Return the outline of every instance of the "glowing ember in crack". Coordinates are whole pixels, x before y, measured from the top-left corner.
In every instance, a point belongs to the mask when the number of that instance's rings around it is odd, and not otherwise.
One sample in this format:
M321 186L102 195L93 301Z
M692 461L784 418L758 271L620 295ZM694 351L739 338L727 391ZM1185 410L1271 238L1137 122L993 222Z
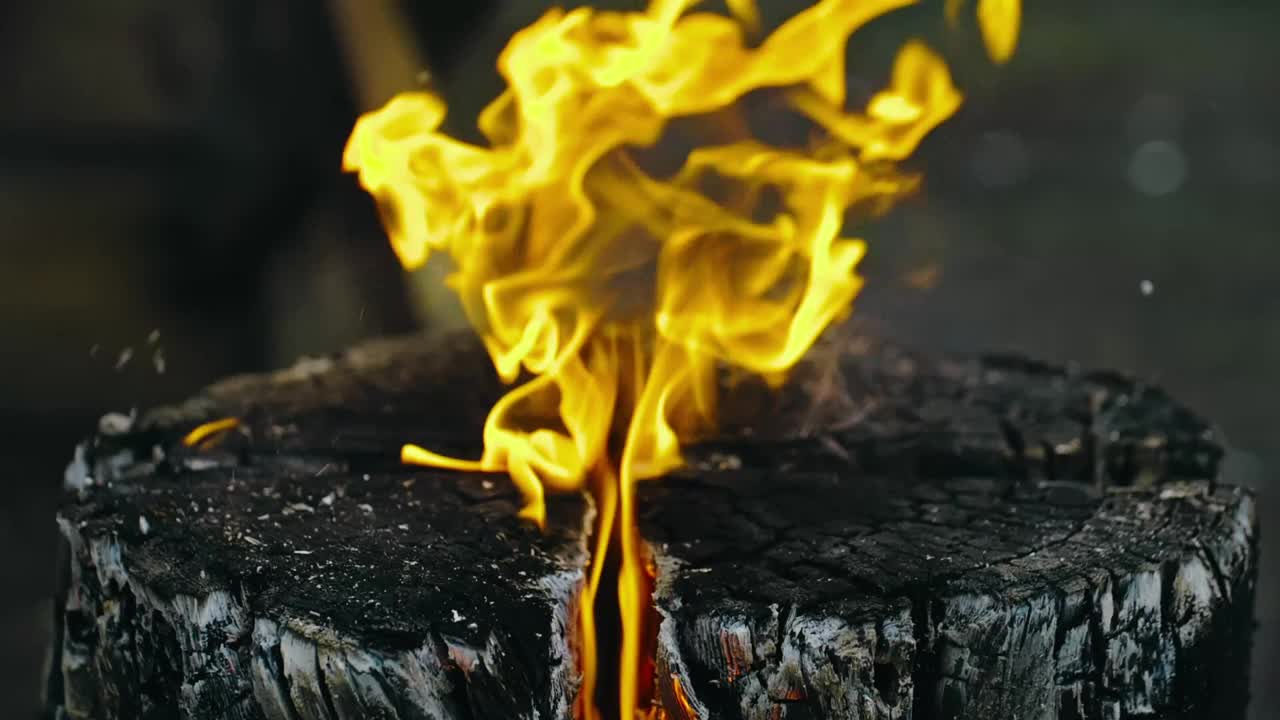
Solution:
M681 444L714 427L718 368L726 365L780 381L828 325L846 315L861 283L855 272L865 244L841 233L849 210L875 213L916 187L917 179L894 168L962 100L942 59L918 41L900 50L888 86L861 111L846 111L845 45L855 29L912 0L824 0L794 16L753 47L743 37L759 25L759 13L751 0L729 2L733 16L689 12L696 0L654 0L644 12L552 11L513 37L497 62L508 87L478 118L488 146L466 144L440 133L446 104L432 93L405 93L357 122L345 153L344 164L378 200L393 247L406 269L419 268L433 251L448 253L457 268L449 280L505 383L518 383L492 408L484 429L485 451L479 460L459 460L406 444L404 462L465 470L508 472L525 497L524 517L543 524L545 492L588 491L599 508L593 564L580 606L582 682L577 716L595 719L599 661L594 601L603 581L616 571L621 639L617 660L619 717L644 711L650 700L646 626L651 584L636 531L635 484L679 466ZM754 91L769 91L821 135L806 147L774 147L746 135L694 148L677 171L664 175L647 168L645 156L676 118L715 124ZM1017 27L1017 0L983 1L978 10L995 57L1012 51Z

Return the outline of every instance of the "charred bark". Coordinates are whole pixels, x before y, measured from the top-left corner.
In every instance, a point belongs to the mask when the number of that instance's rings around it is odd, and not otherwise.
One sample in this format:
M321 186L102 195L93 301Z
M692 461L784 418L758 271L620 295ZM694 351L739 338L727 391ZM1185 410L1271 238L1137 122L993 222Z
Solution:
M1215 482L1221 451L1206 425L1162 393L1119 377L1060 370L1015 359L927 360L863 339L844 338L819 349L780 394L727 376L722 435L690 448L686 470L642 488L643 529L657 565L658 698L671 718L1145 718L1240 717L1244 708L1256 548L1252 496ZM474 340L378 342L278 373L229 379L186 402L136 419L109 415L67 471L74 491L59 515L71 560L53 705L71 718L567 718L577 693L572 616L587 563L591 504L577 497L552 498L546 534L515 519L520 500L505 477L403 468L397 450L406 439L462 458L478 456L484 415L502 389ZM193 426L222 417L238 417L241 425L191 449L180 440Z

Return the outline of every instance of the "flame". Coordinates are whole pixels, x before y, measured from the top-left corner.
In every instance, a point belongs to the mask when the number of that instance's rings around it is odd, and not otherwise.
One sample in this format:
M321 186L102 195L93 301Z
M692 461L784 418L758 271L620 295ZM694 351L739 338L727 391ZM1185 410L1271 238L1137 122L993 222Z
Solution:
M193 429L182 438L181 443L187 447L194 447L201 444L210 439L223 434L240 426L241 422L237 417L229 417L204 423Z
M696 720L698 715L683 688L680 678L674 674L670 677L674 696L681 713L682 720Z
M435 252L449 254L457 270L448 280L504 382L516 385L492 408L484 428L484 453L476 460L454 459L411 444L402 448L404 462L464 470L507 471L526 499L521 515L542 525L546 492L589 491L600 511L594 561L581 606L583 676L578 716L594 719L597 655L593 606L609 550L616 545L621 640L618 701L624 716L642 710L641 679L649 583L636 530L635 485L679 466L681 444L714 427L718 367L733 366L779 381L830 324L846 315L862 281L854 271L865 250L863 240L841 234L850 208L882 208L917 185L914 177L895 170L930 130L958 109L961 98L942 59L918 41L905 44L894 63L889 86L858 112L845 109L845 42L862 24L914 0L823 0L791 18L754 46L745 39L759 29L759 14L752 0L730 1L731 16L689 12L697 0L654 0L644 12L552 11L513 37L497 62L508 87L478 118L487 146L463 143L440 132L447 106L430 92L408 92L357 120L343 162L379 203L393 248L406 269L418 268ZM734 109L745 94L762 90L776 93L790 109L809 120L823 137L808 147L775 147L745 136L693 149L677 172L665 176L645 169L642 157L675 118L709 118Z
M979 0L977 11L979 25L988 53L992 60L998 63L1005 63L1011 58L1016 47L1021 15L1021 0Z
M1021 0L978 0L976 15L987 53L993 62L1004 64L1010 60L1016 48L1021 22ZM948 20L952 25L957 23L966 0L946 0L945 13Z

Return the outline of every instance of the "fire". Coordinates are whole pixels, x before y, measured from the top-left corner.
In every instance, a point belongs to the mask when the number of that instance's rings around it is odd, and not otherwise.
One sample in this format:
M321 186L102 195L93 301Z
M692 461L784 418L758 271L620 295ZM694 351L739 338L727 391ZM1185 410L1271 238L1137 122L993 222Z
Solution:
M995 62L1004 64L1011 58L1015 50L1021 23L1021 0L978 0L976 12L979 27L989 56ZM966 0L946 0L946 16L953 25L957 22Z
M238 428L241 423L239 418L229 417L204 423L196 427L183 437L182 444L187 447L194 447L200 445L229 431Z
M485 453L477 460L453 459L410 444L401 452L404 462L456 469L507 472L526 498L522 516L543 524L545 492L588 491L599 509L595 554L580 618L583 673L578 716L599 717L594 702L598 664L593 606L609 557L616 557L620 620L619 703L623 716L642 710L642 669L649 584L635 527L634 487L681 464L680 444L715 427L718 368L728 366L780 380L830 324L846 315L862 283L854 270L864 253L863 240L841 234L849 209L877 212L916 186L916 178L895 168L930 130L954 112L962 101L941 58L919 41L905 44L894 63L889 86L859 111L846 110L845 45L860 26L913 0L824 0L797 14L754 46L745 39L759 27L759 15L751 0L730 1L732 17L690 10L697 0L654 0L644 12L552 11L513 37L497 62L508 87L478 118L487 146L466 144L440 132L447 106L434 94L413 91L358 119L343 160L380 204L392 245L406 269L419 268L432 253L448 253L457 269L448 281L510 390L491 410L484 429ZM645 168L644 151L658 143L673 118L713 119L735 111L745 94L767 89L822 135L805 147L773 147L747 135L693 149L677 171L664 175ZM1003 25L994 37L1010 51L1017 26L1006 26L1014 0L981 1Z

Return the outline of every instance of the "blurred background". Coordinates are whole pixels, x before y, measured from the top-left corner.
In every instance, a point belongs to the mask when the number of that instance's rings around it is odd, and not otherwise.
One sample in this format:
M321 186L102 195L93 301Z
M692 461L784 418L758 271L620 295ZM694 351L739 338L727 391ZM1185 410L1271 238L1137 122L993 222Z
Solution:
M341 149L355 117L402 90L431 82L452 101L452 130L468 135L476 111L500 89L492 62L508 36L551 5L540 0L384 0L8 0L0 5L0 465L0 701L20 718L35 713L55 580L54 508L70 451L103 414L179 399L222 375L276 367L371 336L457 322L437 289L438 267L406 278L392 257L370 201L340 169ZM1280 665L1280 485L1273 482L1280 465L1280 245L1276 236L1280 191L1280 45L1274 42L1280 7L1274 0L1078 0L1072 3L1029 3L1018 53L1007 67L989 65L971 19L948 33L939 2L928 2L867 29L854 39L854 90L882 86L894 47L909 34L924 36L948 57L967 102L956 118L931 135L912 164L928 177L923 192L866 233L872 247L856 316L879 332L931 349L1023 351L1049 360L1124 370L1163 385L1217 423L1236 450L1228 463L1231 477L1259 488L1265 529L1255 657L1255 716L1280 714L1274 668ZM805 3L766 0L765 17L781 18ZM611 7L640 7L640 1L612 0Z

